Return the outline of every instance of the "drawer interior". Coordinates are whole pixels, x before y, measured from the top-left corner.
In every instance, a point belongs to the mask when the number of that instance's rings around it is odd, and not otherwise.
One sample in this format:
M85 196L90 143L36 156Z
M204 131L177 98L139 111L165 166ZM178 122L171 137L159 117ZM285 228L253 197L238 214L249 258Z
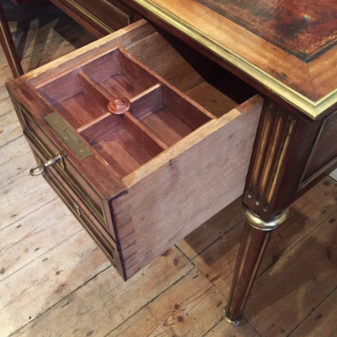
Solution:
M108 163L119 178L124 177L202 125L215 117L189 99L150 70L136 60L128 53L119 47L107 54L56 79L38 88L39 92L53 107L94 149L104 162Z
M156 31L126 48L134 57L153 70L177 88L186 94L201 105L218 118L222 116L238 105L239 105L257 93L253 88L212 61L173 36L163 31Z
M104 119L85 129L81 134L94 148L97 152L101 154L118 175L122 177L133 171L146 162L161 152L162 148L150 137L135 124L130 119L113 116L109 116Z
M123 48L118 46L104 54L93 58L69 71L62 72L51 80L33 84L42 97L94 151L95 155L103 164L108 165L118 179L125 177L169 147L175 144L201 126L212 120L222 116L255 93L251 88L209 60L171 36L154 32Z

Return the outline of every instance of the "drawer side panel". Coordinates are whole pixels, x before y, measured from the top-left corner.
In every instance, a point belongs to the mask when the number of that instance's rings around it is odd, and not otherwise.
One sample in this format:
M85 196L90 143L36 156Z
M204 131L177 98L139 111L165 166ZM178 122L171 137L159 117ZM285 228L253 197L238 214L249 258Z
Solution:
M189 148L174 157L174 148L172 156L166 163L135 183L129 188L128 193L112 201L115 215L116 232L125 265L127 279L149 263L214 215L243 193L250 158L262 104L262 99L256 96L233 110L225 117L210 123L205 126L213 129L206 136Z

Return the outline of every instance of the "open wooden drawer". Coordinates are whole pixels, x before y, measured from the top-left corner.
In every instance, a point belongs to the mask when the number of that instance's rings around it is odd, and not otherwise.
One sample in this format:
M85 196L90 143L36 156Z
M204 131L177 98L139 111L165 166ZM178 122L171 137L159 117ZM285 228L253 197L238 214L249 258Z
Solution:
M33 173L40 171L48 178L55 177L53 184L66 191L89 214L99 230L89 230L104 247L108 255L113 255L117 269L122 276L127 279L242 194L263 99L255 95L252 89L199 54L173 38L158 32L146 21L142 20L10 82L8 88L25 132L36 153L47 160L47 164L38 166Z

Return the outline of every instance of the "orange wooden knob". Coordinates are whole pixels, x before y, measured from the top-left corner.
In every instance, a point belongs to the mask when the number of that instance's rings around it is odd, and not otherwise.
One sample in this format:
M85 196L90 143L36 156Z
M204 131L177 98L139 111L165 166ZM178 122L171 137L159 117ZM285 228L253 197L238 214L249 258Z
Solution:
M127 98L123 97L119 97L115 98L109 102L107 108L110 113L115 114L122 114L129 110L131 106L131 103Z

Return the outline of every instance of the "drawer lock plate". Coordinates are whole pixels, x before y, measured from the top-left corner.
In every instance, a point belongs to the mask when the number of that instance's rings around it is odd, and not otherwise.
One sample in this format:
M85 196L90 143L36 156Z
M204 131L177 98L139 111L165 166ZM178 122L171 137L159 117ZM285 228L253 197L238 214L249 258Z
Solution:
M45 120L61 139L70 149L80 160L84 159L92 155L92 151L88 147L78 136L68 125L60 115L56 112L53 112L44 117Z

